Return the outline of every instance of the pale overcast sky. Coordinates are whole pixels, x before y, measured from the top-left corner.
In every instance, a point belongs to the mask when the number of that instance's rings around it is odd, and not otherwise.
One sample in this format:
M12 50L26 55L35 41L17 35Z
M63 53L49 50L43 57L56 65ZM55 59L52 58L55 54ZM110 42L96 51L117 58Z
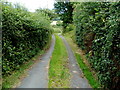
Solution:
M24 7L28 8L29 11L34 12L36 8L37 9L41 7L42 8L46 8L53 9L54 7L54 1L56 0L7 0L8 2L17 3L21 3L19 4L26 6Z

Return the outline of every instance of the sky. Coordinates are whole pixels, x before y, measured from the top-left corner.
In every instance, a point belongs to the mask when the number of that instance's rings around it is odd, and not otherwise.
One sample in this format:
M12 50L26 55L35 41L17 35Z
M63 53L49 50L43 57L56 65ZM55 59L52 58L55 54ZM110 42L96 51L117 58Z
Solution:
M28 8L29 11L33 12L36 10L34 9L42 8L46 8L53 9L54 7L54 1L56 0L6 0L9 2L15 3L19 3L27 8Z

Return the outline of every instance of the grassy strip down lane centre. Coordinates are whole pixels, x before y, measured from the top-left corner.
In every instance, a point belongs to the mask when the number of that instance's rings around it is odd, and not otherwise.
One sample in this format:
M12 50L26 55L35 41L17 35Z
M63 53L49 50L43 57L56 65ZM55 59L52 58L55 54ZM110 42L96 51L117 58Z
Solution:
M55 35L56 39L54 50L52 56L50 63L49 74L49 88L69 88L70 83L68 82L70 82L69 79L70 77L68 65L68 57L66 49L64 44L62 40L59 36Z

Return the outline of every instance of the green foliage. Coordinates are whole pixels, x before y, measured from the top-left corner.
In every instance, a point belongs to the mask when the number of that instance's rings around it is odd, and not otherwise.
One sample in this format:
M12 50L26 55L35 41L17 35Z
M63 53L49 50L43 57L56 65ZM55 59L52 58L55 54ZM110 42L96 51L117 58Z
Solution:
M74 21L76 28L76 40L77 44L85 50L91 64L94 69L98 72L98 76L99 80L104 87L110 89L116 88L119 89L120 87L120 67L120 52L119 54L120 48L120 26L120 2L115 2L111 3L105 2L83 2L79 4L77 4L75 9L73 15L74 13Z
M73 2L57 2L54 4L55 10L55 11L60 17L63 22L63 27L66 28L68 24L72 23L73 19L72 18L73 6Z
M36 12L43 12L49 16L50 18L50 20L57 18L58 16L55 12L54 14L54 10L44 9L40 9L42 8L38 9L37 8Z
M54 27L53 31L54 29L54 33L61 33L62 32L60 28L58 27Z
M64 33L74 30L75 28L73 24L68 24L68 25L65 30Z
M45 45L49 42L51 34L50 20L48 16L43 12L37 12L33 13L26 11L28 10L18 5L16 6L6 2L2 2L2 16L3 14L2 21L3 22L2 24L3 36L2 34L3 40L3 44L2 42L3 49L2 53L3 53L2 63L3 69L2 71L4 76L5 75L11 74L11 72L15 70L20 68L20 65L24 64L27 61L35 55L38 51L43 49Z
M56 23L57 26L62 26L63 22L61 21L57 21L57 25Z

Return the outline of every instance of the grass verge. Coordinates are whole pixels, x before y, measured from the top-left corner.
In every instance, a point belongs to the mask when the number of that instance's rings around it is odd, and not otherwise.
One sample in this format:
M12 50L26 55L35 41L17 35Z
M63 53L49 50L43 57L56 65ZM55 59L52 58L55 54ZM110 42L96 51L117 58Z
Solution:
M74 35L74 31L70 31L69 33L64 34L64 35L66 39L69 43L69 44L71 47L73 51L75 56L80 68L81 68L84 75L88 81L92 88L99 88L100 86L99 82L96 77L95 73L91 68L88 61L86 60L84 55L80 49L80 47L79 49L75 43Z
M54 50L52 56L49 67L49 84L48 84L49 86L47 87L52 88L68 88L70 84L69 85L69 81L70 75L68 65L68 57L66 49L64 44L62 40L59 36L55 35L56 39Z
M99 88L100 86L98 81L96 80L95 79L91 71L88 66L84 63L80 55L81 54L75 53L76 58L80 68L82 69L82 71L89 82L90 85L94 88Z
M2 88L14 88L19 85L21 80L28 75L28 71L32 66L33 68L33 64L34 66L37 62L41 61L39 59L45 52L49 47L51 42L49 42L44 48L44 49L39 51L37 54L38 55L36 55L27 62L25 64L21 65L20 69L13 72L11 75L7 76L3 76L2 79Z

